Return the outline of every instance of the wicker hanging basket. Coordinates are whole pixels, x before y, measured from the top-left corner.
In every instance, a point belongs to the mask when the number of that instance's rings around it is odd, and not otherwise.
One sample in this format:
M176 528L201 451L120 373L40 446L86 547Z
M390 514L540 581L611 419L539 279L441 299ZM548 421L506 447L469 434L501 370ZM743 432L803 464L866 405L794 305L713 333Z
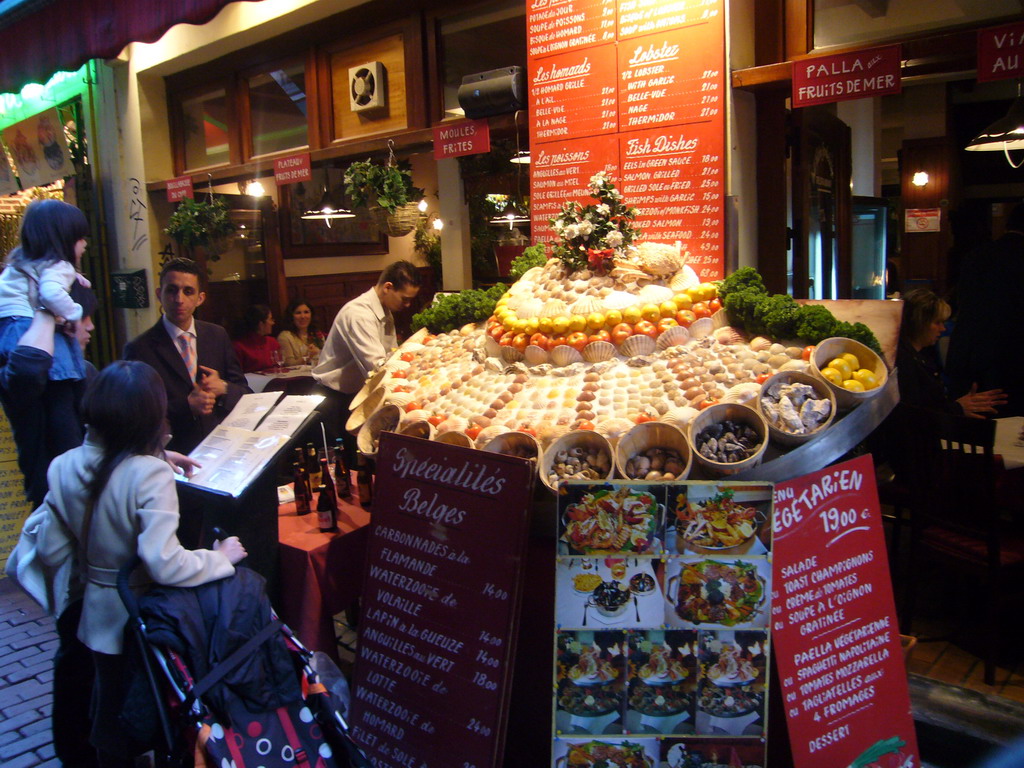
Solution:
M417 202L411 202L396 209L394 214L389 213L386 209L376 206L371 209L378 222L380 228L392 237L402 237L414 231L421 215Z

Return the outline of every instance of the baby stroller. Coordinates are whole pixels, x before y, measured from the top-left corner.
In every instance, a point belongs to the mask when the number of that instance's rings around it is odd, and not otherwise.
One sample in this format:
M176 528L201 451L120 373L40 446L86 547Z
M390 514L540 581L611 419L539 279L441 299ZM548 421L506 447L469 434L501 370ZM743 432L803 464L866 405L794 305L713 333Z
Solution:
M140 745L151 746L158 766L206 768L261 766L268 768L368 768L372 765L349 735L342 701L323 684L313 665L313 655L276 616L266 595L264 578L247 568L238 568L233 577L192 588L156 587L137 599L129 584L131 573L139 564L138 558L119 572L118 591L128 613L134 649L130 640L124 645L135 672L121 721Z

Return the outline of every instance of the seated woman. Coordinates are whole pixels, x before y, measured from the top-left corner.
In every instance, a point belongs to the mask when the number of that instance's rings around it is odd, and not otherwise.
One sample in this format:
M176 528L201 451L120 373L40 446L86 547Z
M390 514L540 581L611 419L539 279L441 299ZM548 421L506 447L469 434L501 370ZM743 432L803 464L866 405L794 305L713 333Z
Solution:
M915 288L904 294L901 326L897 357L900 402L909 405L977 418L995 414L998 406L1006 403L1006 396L1000 388L979 392L975 383L967 394L954 400L948 394L932 349L944 329L951 312L950 305L926 288Z
M271 368L278 364L274 358L274 352L279 351L280 347L277 340L269 335L275 322L269 307L262 304L255 304L247 310L240 325L240 333L233 345L243 372L247 373Z
M91 716L91 740L101 766L133 765L126 738L117 730L118 716L124 702L126 681L122 639L128 615L116 591L116 572L138 553L152 582L173 586L195 586L231 575L246 553L236 536L223 540L211 550L186 551L177 540L179 513L173 472L162 456L166 394L157 372L142 362L117 361L108 366L93 381L83 400L84 421L89 425L84 444L55 458L48 471L49 490L39 511L46 510L37 538L37 552L43 563L56 569L70 557L79 576L73 582L84 586L84 599L77 637L91 650L95 677Z
M294 301L288 307L282 322L285 326L277 338L284 355L284 363L289 366L305 364L316 365L324 337L315 324L311 307L305 301Z

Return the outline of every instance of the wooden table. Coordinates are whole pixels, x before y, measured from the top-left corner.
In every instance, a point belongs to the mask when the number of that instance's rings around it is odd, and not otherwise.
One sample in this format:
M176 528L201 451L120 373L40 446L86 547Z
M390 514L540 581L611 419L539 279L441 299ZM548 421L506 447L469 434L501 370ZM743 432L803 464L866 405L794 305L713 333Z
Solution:
M278 523L279 541L279 588L278 613L308 648L325 652L337 662L338 658L333 619L334 615L352 606L361 594L365 552L369 534L370 513L345 501L339 501L338 532L324 534L318 529L316 512L300 516L296 515L294 503L282 504L279 509Z

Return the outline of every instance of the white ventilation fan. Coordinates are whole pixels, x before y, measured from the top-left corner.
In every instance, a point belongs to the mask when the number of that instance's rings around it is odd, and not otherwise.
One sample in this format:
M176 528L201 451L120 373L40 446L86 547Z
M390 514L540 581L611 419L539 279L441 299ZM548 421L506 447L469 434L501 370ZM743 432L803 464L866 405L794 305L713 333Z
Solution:
M380 109L386 106L385 74L387 70L380 61L373 61L349 69L349 85L350 107L353 112L360 113Z

